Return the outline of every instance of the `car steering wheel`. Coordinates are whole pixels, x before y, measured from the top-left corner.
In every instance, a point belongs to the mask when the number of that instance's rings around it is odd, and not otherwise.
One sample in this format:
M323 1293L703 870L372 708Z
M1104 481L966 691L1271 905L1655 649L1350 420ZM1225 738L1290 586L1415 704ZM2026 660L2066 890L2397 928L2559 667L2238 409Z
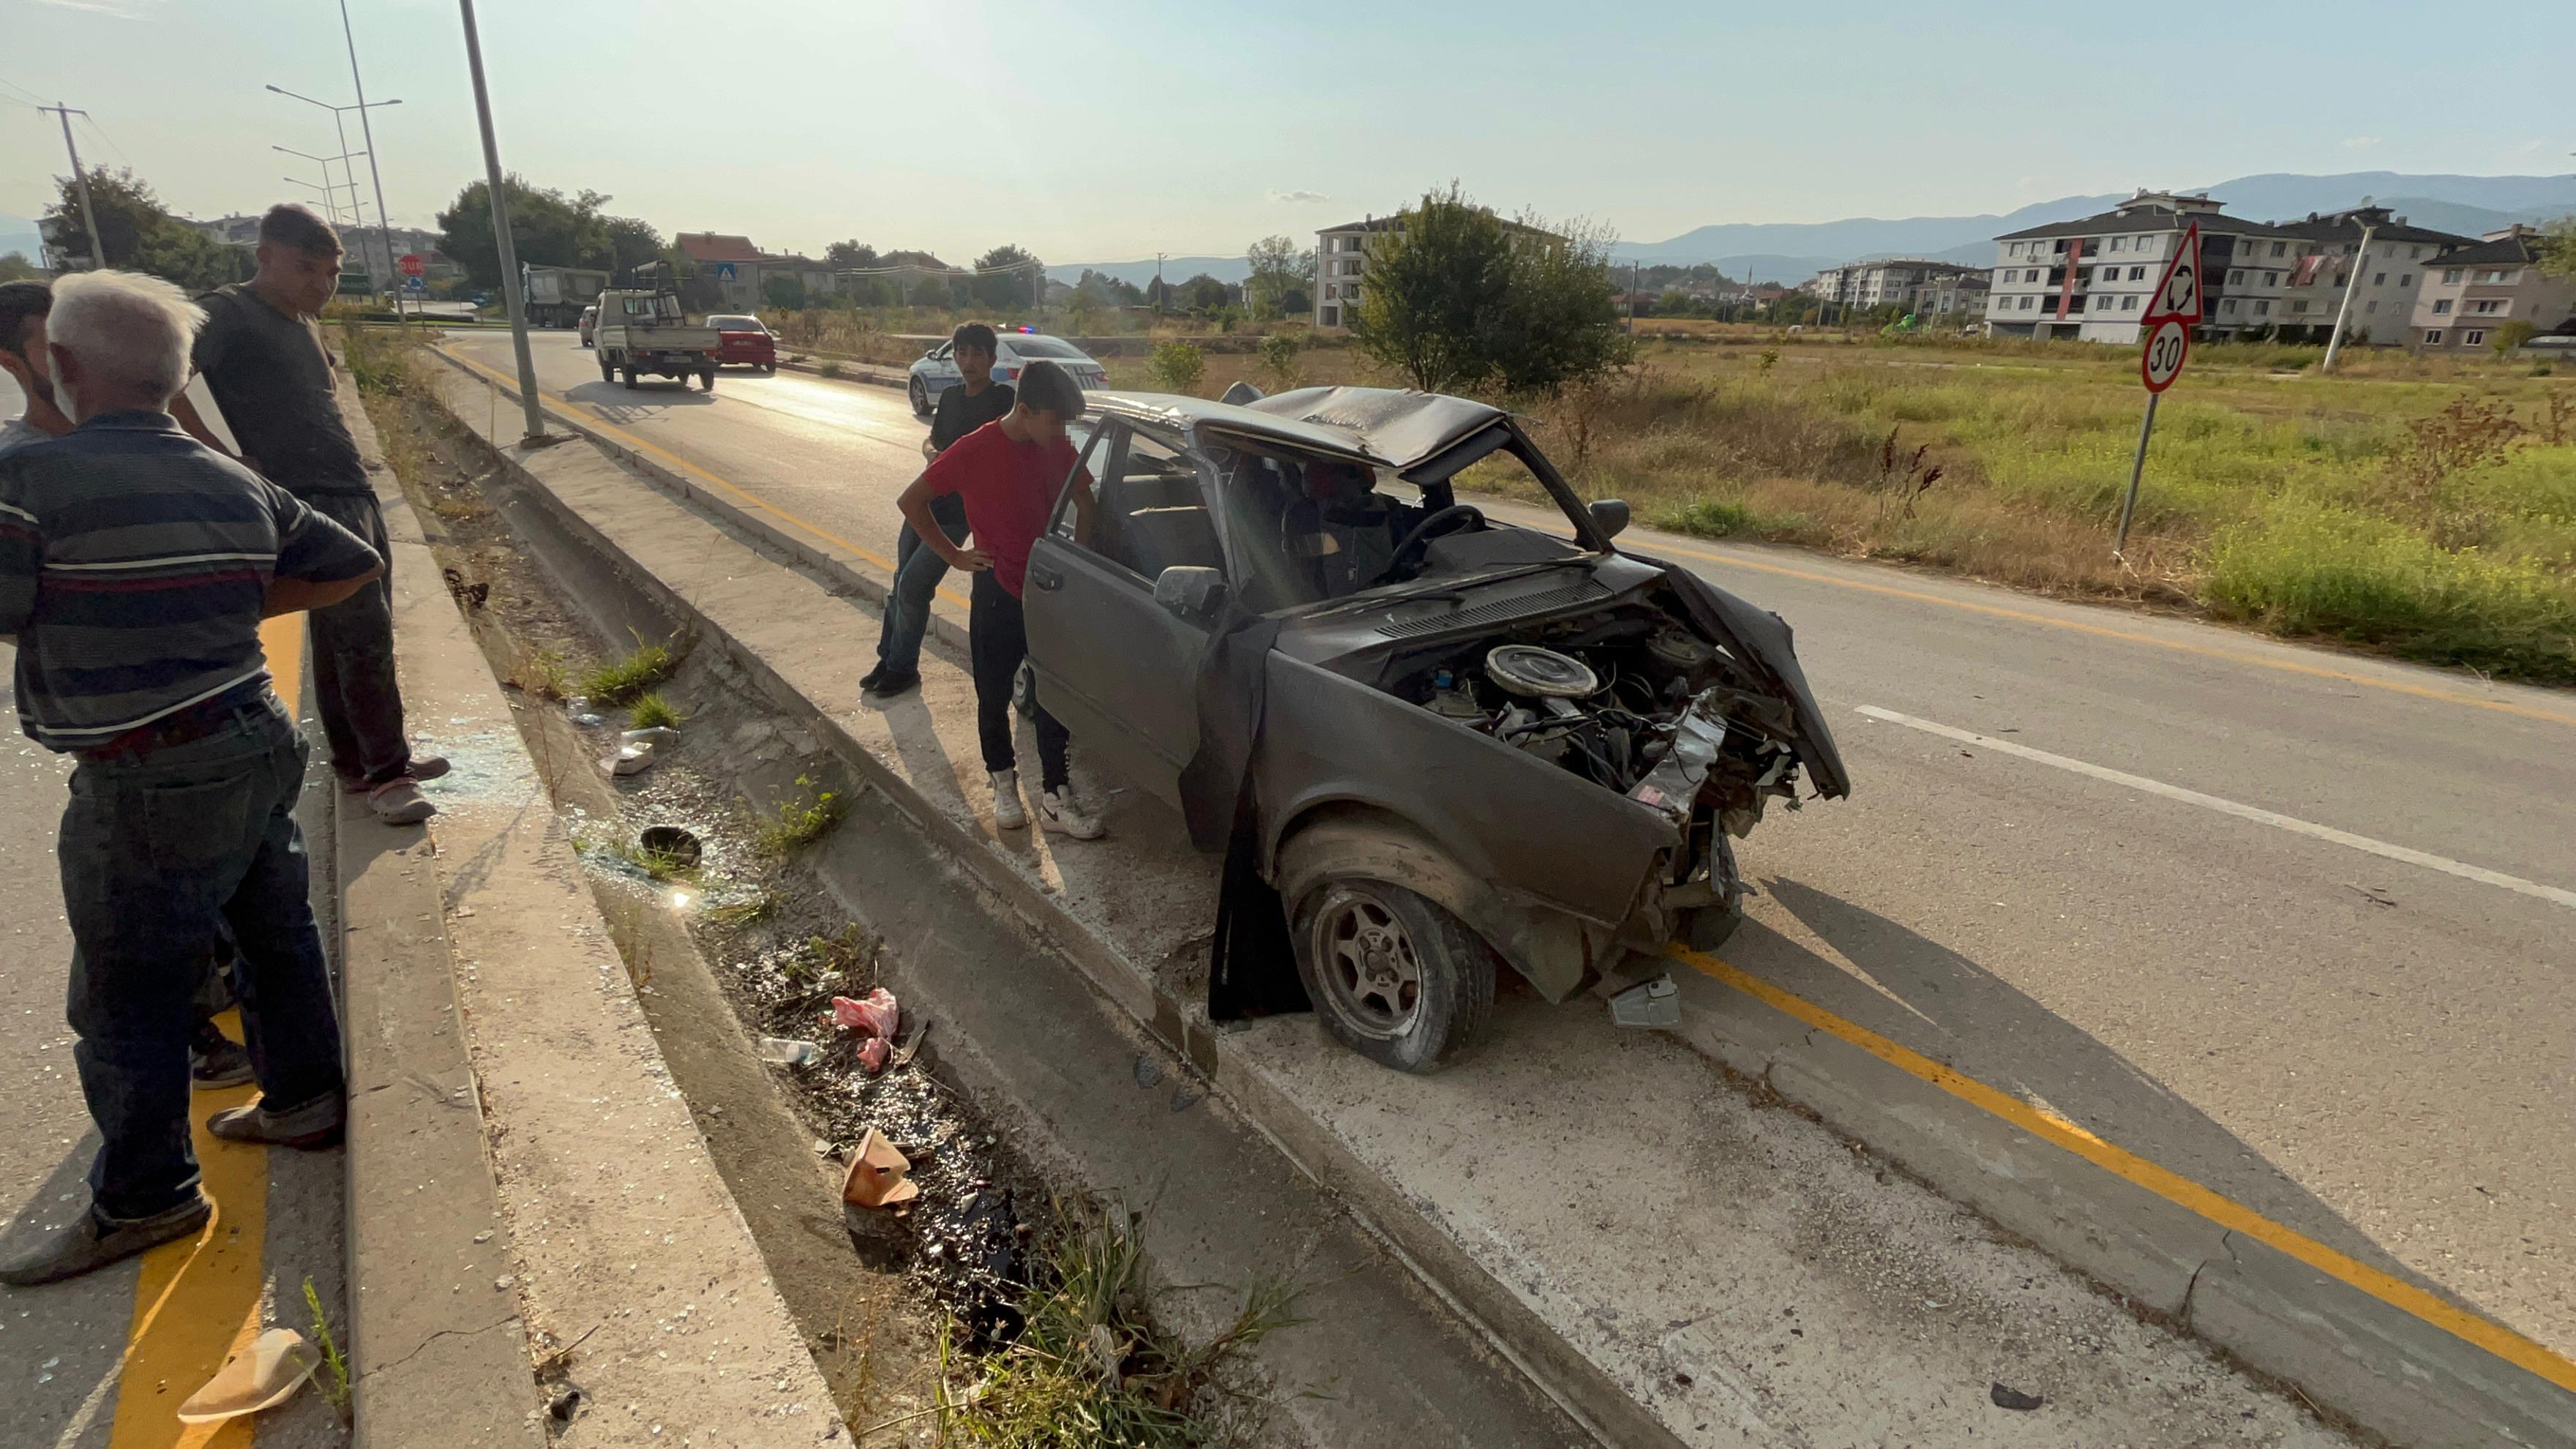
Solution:
M1422 551L1432 539L1458 528L1471 525L1480 530L1487 526L1487 519L1476 506L1464 504L1454 504L1433 511L1411 529L1397 546L1389 566L1368 587L1373 587L1392 581L1399 572L1409 567L1412 556Z

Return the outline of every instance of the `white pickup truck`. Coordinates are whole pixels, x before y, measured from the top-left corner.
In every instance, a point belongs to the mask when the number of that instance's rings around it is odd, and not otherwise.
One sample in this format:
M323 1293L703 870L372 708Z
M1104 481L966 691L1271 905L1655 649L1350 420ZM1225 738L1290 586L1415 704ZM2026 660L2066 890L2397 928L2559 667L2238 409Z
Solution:
M721 335L715 328L687 325L677 296L668 290L612 289L599 294L595 336L597 355L603 381L621 380L628 389L637 387L639 374L675 378L684 386L694 374L708 393L714 389Z

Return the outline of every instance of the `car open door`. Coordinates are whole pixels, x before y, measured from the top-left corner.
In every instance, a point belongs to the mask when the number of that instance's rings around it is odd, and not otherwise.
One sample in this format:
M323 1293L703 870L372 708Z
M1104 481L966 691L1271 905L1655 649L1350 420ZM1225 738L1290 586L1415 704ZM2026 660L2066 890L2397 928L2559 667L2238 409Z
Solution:
M1068 728L1083 754L1178 807L1180 772L1197 747L1194 677L1208 638L1208 617L1157 603L1154 582L1168 567L1221 569L1222 559L1199 468L1179 442L1112 420L1101 425L1084 457L1097 497L1090 537L1078 537L1072 487L1060 497L1049 530L1031 549L1025 598L1027 633L1039 700Z

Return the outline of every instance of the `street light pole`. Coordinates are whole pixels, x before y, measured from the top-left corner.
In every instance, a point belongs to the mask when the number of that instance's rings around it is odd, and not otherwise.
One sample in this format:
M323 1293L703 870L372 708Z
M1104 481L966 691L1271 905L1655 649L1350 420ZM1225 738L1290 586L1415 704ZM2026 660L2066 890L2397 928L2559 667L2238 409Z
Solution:
M108 268L103 253L103 242L96 224L86 175L79 158L69 125L69 117L74 114L87 115L85 111L75 110L59 102L54 108L38 107L39 112L49 111L58 114L71 163L85 227L89 236L94 264L99 271Z
M490 206L496 237L504 300L509 316L526 431L522 447L544 441L545 429L528 332L513 239L508 218L508 204L479 43L473 0L459 0L488 180Z
M332 159L340 159L346 175L349 157L332 158L319 156L273 143L272 150L318 163L322 170L327 210L335 227L341 224L341 212L336 189L331 185L328 167ZM357 216L353 179L350 186L352 205L350 215Z
M390 233L390 217L383 197L380 172L374 150L370 120L356 53L346 0L341 0L344 35L350 59L358 111L360 115L378 213L380 236L389 277L395 270L395 260ZM390 282L398 322L408 322L403 310L400 280L394 280ZM350 179L354 198L354 175Z
M305 102L333 112L344 158L364 153L370 161L372 175L375 171L371 133L365 112L370 109L403 104L400 98L369 103L362 99L355 105L339 106L272 84L264 86L267 91ZM345 112L359 110L362 118L362 133L369 138L368 151L361 153L348 152L345 135ZM362 232L359 239L359 249L372 286L384 287L374 257L366 250ZM351 213L362 221L363 209L355 204L357 195L353 169L349 174L349 188L352 200ZM386 253L384 264L389 271L392 265L389 230L384 232L380 239ZM380 228L389 227L389 220L385 217L379 178L377 188Z
M2326 353L2320 365L2320 373L2330 371L2336 360L2354 292L2357 288L2358 279L2367 263L2369 246L2375 229L2374 224L2364 224L2359 251L2353 259L2353 268L2348 277Z

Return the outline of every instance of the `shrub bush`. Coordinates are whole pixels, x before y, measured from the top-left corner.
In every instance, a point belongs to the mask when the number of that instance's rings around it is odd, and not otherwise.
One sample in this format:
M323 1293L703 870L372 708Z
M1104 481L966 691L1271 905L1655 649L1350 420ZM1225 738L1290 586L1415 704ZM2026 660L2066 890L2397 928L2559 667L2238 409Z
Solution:
M1206 361L1200 347L1185 341L1171 341L1156 346L1148 362L1147 377L1156 389L1167 392L1189 394L1195 392L1204 374Z

